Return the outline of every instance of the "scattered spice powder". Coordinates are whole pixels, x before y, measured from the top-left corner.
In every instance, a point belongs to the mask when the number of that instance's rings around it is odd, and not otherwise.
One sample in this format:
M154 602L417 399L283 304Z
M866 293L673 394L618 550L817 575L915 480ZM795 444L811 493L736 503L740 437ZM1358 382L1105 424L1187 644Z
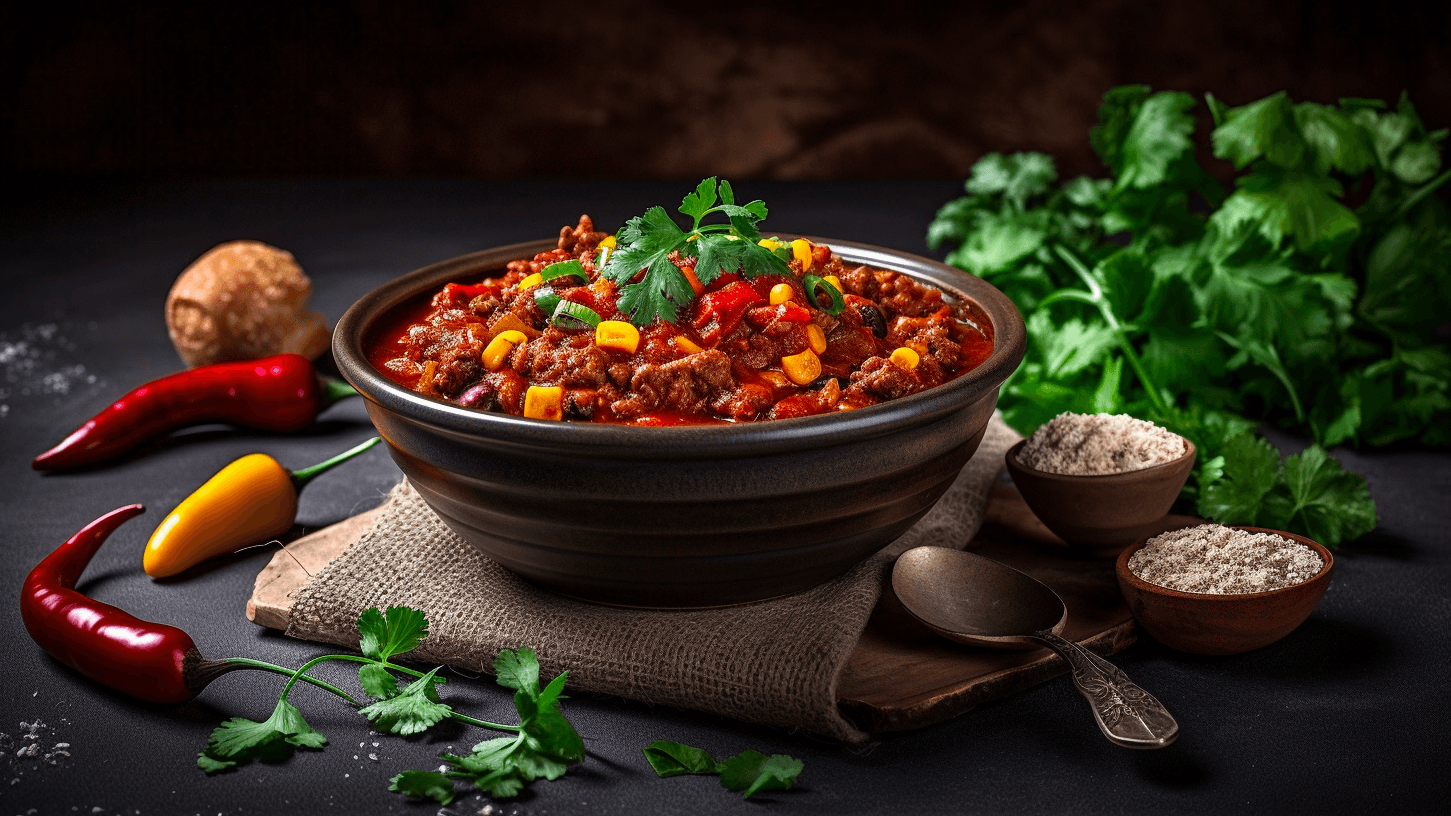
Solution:
M1184 455L1187 449L1183 438L1150 422L1126 415L1080 414L1065 412L1041 426L1032 434L1019 454L1020 463L1037 470L1066 475L1098 475L1128 472L1170 462Z
M1268 591L1302 583L1317 575L1325 565L1321 556L1312 548L1275 534L1246 532L1214 523L1156 535L1128 560L1129 570L1148 583L1183 592L1207 594L1243 594Z

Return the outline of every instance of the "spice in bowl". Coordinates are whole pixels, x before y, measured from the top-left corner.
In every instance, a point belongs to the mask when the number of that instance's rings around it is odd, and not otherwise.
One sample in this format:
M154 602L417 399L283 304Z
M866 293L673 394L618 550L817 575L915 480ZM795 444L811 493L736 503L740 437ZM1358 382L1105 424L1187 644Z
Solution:
M1070 545L1097 551L1118 550L1136 540L1175 525L1162 523L1194 467L1195 449L1191 442L1154 424L1125 415L1063 413L1048 422L1006 453L1006 464L1015 485L1028 505L1047 528Z
M1152 423L1126 415L1084 414L1065 412L1038 428L1029 438L1017 458L1022 464L1040 471L1068 475L1098 475L1129 472L1171 462L1183 456L1187 452L1184 438Z
M1264 647L1288 635L1311 615L1328 588L1334 566L1334 556L1319 543L1293 532L1255 527L1227 527L1209 523L1143 539L1121 552L1115 567L1122 595L1142 630L1165 645L1186 652L1209 655L1236 654Z
M1183 592L1210 594L1241 594L1265 592L1303 583L1319 573L1326 563L1314 549L1274 533L1252 532L1211 523L1165 533L1152 538L1128 560L1128 568L1134 575L1154 585Z

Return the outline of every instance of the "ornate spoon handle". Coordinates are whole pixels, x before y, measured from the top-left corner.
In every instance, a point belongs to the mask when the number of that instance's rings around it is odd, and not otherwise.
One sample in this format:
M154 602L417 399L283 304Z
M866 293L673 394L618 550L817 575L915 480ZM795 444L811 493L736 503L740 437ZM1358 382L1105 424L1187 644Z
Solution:
M1091 706L1100 729L1109 740L1123 747L1149 749L1167 747L1177 738L1178 724L1159 701L1132 682L1115 666L1074 643L1045 630L1034 633L1032 637L1048 646L1068 662L1075 685Z

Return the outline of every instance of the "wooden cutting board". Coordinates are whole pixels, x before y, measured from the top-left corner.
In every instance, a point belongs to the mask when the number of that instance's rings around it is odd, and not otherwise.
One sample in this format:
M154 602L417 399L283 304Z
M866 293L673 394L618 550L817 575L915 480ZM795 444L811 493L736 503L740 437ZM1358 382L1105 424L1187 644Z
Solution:
M1021 652L994 650L956 644L934 635L904 612L889 585L838 682L838 703L843 713L869 732L907 730L935 723L966 711L982 701L1002 697L1067 672L1066 663L1046 649ZM1012 486L999 483L992 494L983 528L973 542L972 551L1018 568L1054 588L1070 610L1065 636L1102 655L1110 655L1135 642L1135 624L1119 591L1112 556L1073 550L1041 525ZM303 537L278 552L258 575L246 608L247 619L271 629L286 630L294 595L331 560L355 543L380 511L374 509ZM1200 523L1196 518L1172 515L1161 521L1160 530L1176 529Z

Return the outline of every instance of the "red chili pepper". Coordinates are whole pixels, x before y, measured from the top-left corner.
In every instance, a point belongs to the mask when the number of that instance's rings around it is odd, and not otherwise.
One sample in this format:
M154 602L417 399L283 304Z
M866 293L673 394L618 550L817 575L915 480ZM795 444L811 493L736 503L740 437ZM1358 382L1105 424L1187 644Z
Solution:
M746 281L736 281L715 292L709 292L699 298L693 317L693 324L699 331L701 338L709 345L713 345L736 328L748 307L767 301Z
M357 393L349 385L320 377L309 360L297 354L283 354L252 361L220 363L173 374L140 386L111 404L54 447L34 458L32 468L47 471L71 469L95 464L133 450L149 440L178 429L199 424L219 422L266 431L291 432L308 428L323 410L337 400Z
M263 662L237 658L219 661L204 660L189 635L173 626L145 621L111 605L96 601L73 589L80 576L101 545L119 525L145 511L142 505L134 504L113 511L88 524L36 566L24 582L20 603L22 619L33 640L52 656L95 681L133 697L150 702L180 704L192 699L210 682L231 671L245 668L260 669L290 675L292 671ZM348 697L336 688L304 675L298 678Z
M196 676L203 661L191 638L179 628L143 621L115 607L94 601L73 589L83 570L106 539L119 525L145 511L142 505L133 504L108 513L79 531L32 570L24 584L21 600L21 615L32 638L48 653L90 678L133 697L153 702L179 704L193 698L210 679Z

